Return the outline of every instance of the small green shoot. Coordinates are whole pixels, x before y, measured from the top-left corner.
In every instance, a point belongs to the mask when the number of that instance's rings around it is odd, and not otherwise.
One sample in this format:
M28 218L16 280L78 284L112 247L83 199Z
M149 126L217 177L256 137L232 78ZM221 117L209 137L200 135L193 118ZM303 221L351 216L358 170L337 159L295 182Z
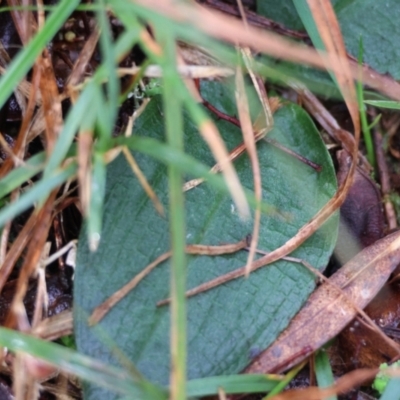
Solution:
M317 352L315 359L315 370L318 386L321 388L325 388L334 385L334 378L328 356L324 350L321 350ZM336 395L325 398L328 400L338 400Z
M395 101L381 100L365 100L364 103L371 105L375 107L389 109L396 110L400 110L400 102Z
M356 85L358 106L359 108L361 124L367 156L367 159L372 166L376 165L375 164L375 157L372 138L370 128L367 117L365 104L364 100L362 80L361 71L362 71L363 53L363 45L362 38L360 38L358 60L360 75L359 79Z

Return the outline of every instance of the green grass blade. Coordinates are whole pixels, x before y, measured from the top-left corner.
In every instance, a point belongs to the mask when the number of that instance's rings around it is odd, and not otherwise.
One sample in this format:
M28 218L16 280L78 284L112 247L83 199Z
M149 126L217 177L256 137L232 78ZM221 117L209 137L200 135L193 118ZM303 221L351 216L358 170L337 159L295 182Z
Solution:
M2 198L10 193L15 189L38 173L44 169L45 156L44 151L32 157L26 161L26 164L16 168L9 172L5 177L0 180L0 198Z
M186 326L186 280L185 227L184 195L182 190L183 180L181 170L172 164L168 166L170 230L172 255L171 260L170 282L171 308L171 390L170 399L175 400L186 400L186 367L187 349ZM169 31L159 31L158 35L163 46L165 56L163 68L164 76L163 97L166 133L167 141L170 147L179 151L184 151L183 136L183 127L182 104L181 98L176 89L180 81L175 65L177 57L175 39Z
M365 100L364 103L380 108L383 108L396 110L400 110L400 102L395 101L377 100Z
M320 50L325 51L325 46L319 32L310 9L308 5L306 0L293 0L293 4L302 22L316 49Z
M103 213L103 204L105 191L106 175L106 166L103 157L100 152L94 155L91 183L91 188L90 205L87 218L87 230L89 242L89 247L93 252L97 249L101 236L101 232Z
M20 81L21 81L31 68L37 57L43 50L47 44L56 34L66 20L80 3L80 0L61 0L57 6L47 19L43 29L40 29L27 46L20 52L17 55L12 62L4 75L0 80L0 108L4 106L9 97L15 89Z
M167 144L161 142L152 138L136 136L131 137L119 137L112 140L115 145L125 145L130 149L139 151L152 157L167 165L174 165L183 173L188 174L192 177L197 178L203 178L209 184L216 189L227 194L231 194L222 176L210 172L210 167L203 164L191 156L182 151L178 151ZM264 202L261 205L262 212L266 214L277 213L277 209ZM247 201L253 209L256 205L256 201L253 193L249 191L245 191Z
M164 390L144 380L136 380L125 371L102 363L96 360L80 354L72 350L60 345L42 340L5 328L0 328L0 346L6 347L10 350L14 352L24 353L41 359L59 368L84 380L89 381L106 388L117 391L123 395L130 395L134 398L143 399L153 399L167 400L167 394Z
M283 391L284 388L289 384L291 380L295 378L295 377L300 371L304 366L305 365L300 364L300 365L294 368L287 373L282 381L277 384L263 400L266 400L270 398Z
M362 80L361 72L362 68L363 56L363 43L361 37L359 47L358 63L360 71L360 77L358 81L357 79L356 86L357 99L360 116L362 130L367 154L367 158L370 164L374 167L375 165L375 156L370 128L368 122L366 110L366 107L364 103L364 98Z
M245 374L241 375L217 376L187 381L187 397L197 397L208 396L218 394L218 390L222 388L226 394L245 393L259 393L271 391L281 380L265 374Z
M315 358L315 369L318 386L321 388L325 388L334 385L334 378L330 364L328 356L324 350L319 350ZM337 400L337 395L332 395L334 396L327 397L327 400Z
M116 71L116 61L114 45L111 40L112 36L107 15L106 13L107 9L104 0L98 0L99 8L97 14L97 18L101 32L99 43L102 55L102 68L106 69L107 73L107 80L105 86L107 89L107 99L102 105L101 122L98 127L99 137L98 147L104 151L112 134L117 114L117 109L119 93L119 82Z
M5 223L11 220L24 211L25 211L36 202L40 202L46 199L50 192L57 187L76 174L77 168L76 163L70 163L65 169L54 172L51 176L41 180L30 189L23 194L21 196L16 202L7 205L0 210L0 227L3 227Z

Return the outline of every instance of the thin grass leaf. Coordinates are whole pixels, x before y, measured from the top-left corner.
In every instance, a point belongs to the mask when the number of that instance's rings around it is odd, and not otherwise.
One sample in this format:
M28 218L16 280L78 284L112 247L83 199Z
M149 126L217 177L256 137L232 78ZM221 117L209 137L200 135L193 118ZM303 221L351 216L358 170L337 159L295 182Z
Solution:
M173 165L168 165L168 172L170 227L172 256L171 261L170 286L171 300L171 333L170 346L171 352L170 399L175 400L186 400L186 361L187 357L186 306L186 298L185 294L186 288L185 220L184 195L182 190L183 180L181 170ZM175 40L171 32L159 30L158 34L164 48L165 59L163 67L164 74L163 97L166 133L168 144L175 150L184 151L183 132L182 99L176 89L180 79L175 66L177 57Z
M66 347L35 338L34 337L1 327L0 330L0 345L14 352L23 353L27 354L45 361L63 370L84 380L95 383L125 395L129 394L135 398L142 399L158 399L167 400L167 394L164 390L148 382L144 379L135 379L125 371L105 364L89 357L80 354Z
M298 1L293 1L293 4L309 36L310 37L315 48L324 52L326 49L322 39L320 35L312 14L306 0L300 0ZM334 75L331 74L332 79L335 81Z
M329 387L334 385L334 378L330 364L328 356L324 350L319 350L315 358L315 369L318 386L321 388ZM327 398L327 400L337 400L337 396L335 395Z
M80 0L61 0L57 6L47 19L44 28L38 31L31 41L14 59L5 73L0 80L0 108L3 107L7 100L19 83L32 67L37 57L43 50L47 44L56 34L66 20L80 3Z
M276 375L260 374L244 374L242 375L216 376L188 381L187 386L187 393L188 397L200 397L214 395L218 393L219 388L223 388L224 392L228 394L243 393L254 393L269 392L284 378Z
M280 382L272 389L271 390L267 396L265 396L263 400L266 400L276 395L283 391L286 386L291 382L291 380L295 378L296 376L303 368L305 364L301 362L301 364L292 369L285 375L284 379Z
M395 101L377 100L364 100L364 103L373 106L380 108L385 108L389 109L400 110L400 102Z
M367 153L367 158L371 166L375 167L375 156L373 143L369 125L368 122L366 110L366 106L364 104L362 77L363 50L363 45L362 38L360 38L359 51L358 61L360 69L360 77L356 84L357 98L360 115L360 118L363 135Z
M44 201L52 190L66 181L76 174L77 168L76 163L70 163L66 168L55 172L51 176L41 180L30 189L23 194L16 202L7 205L0 210L0 227L3 227L5 223L11 220L24 211L25 211L35 203Z
M201 163L191 156L185 153L172 148L168 145L152 138L136 136L128 137L122 137L115 138L112 143L116 145L124 145L131 149L147 154L167 165L173 165L180 169L182 173L187 173L196 178L203 178L206 182L219 191L230 194L229 188L227 187L226 182L221 176L211 173L209 167ZM264 202L260 206L262 212L266 214L277 213L276 209ZM250 205L255 209L257 202L252 192L245 191L246 198Z
M218 131L212 120L208 117L202 108L195 101L191 96L186 88L181 84L184 101L185 106L187 109L213 154L216 161L221 164L222 172L224 173L225 181L230 191L231 196L238 208L239 213L244 217L248 217L250 213L245 195L242 187L232 164L229 160L229 154L222 139L219 135Z
M108 18L106 14L107 9L104 0L97 0L100 6L97 15L98 22L100 26L101 32L99 44L102 54L102 68L106 69L107 73L107 80L106 84L107 92L107 99L103 104L103 109L101 114L102 120L99 126L99 141L98 145L101 150L105 151L114 126L117 114L117 109L120 86L116 71L116 61L114 45L111 40L112 34L110 30ZM132 45L132 40L130 44Z
M16 168L9 172L5 177L0 180L0 198L2 198L10 193L38 173L43 170L46 155L42 152L30 158L26 163L26 164Z
M87 225L89 244L90 249L94 252L97 248L101 237L101 232L103 213L103 204L105 191L106 175L106 166L103 155L97 151L94 155L91 183L91 187L90 204L87 217Z

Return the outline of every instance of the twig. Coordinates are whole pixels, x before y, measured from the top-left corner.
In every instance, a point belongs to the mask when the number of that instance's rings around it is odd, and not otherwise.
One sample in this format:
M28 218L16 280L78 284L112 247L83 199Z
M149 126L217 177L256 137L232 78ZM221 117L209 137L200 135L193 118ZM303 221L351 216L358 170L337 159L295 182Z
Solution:
M95 308L88 321L89 325L93 325L99 322L110 310L113 307L121 300L132 290L156 267L171 256L172 252L168 251L160 256L147 266L130 281L101 304ZM245 249L248 245L249 238L246 238L236 243L218 246L200 245L187 245L185 249L186 254L215 256L234 253L240 250Z

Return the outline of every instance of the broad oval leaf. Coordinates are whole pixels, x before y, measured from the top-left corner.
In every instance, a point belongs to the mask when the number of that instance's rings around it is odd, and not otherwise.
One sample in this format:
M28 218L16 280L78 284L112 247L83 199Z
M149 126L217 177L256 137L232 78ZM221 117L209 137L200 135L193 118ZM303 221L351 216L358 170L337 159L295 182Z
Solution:
M156 302L169 296L169 262L161 264L108 313L98 326L88 328L87 319L92 310L131 279L147 265L169 249L169 233L168 218L160 217L121 155L108 168L106 197L103 233L98 251L94 253L89 252L85 234L81 235L77 260L74 301L76 342L80 351L110 363L127 363L117 354L124 354L149 380L168 385L170 363L169 350L170 313L168 307L156 308ZM284 261L280 261L251 274L248 279L240 278L194 297L188 300L188 375L190 379L208 376L238 373L248 365L254 353L270 345L301 307L315 286L315 277L300 265ZM276 211L262 217L260 237L258 248L268 252L282 245L319 211L336 190L336 179L330 157L312 121L302 109L295 105L286 105L275 113L275 128L268 135L287 147L322 166L322 172L317 172L297 159L264 142L258 144L259 158L262 173L263 201L274 207ZM186 193L187 244L217 244L237 242L252 232L252 221L241 221L230 197L203 184ZM203 256L190 256L187 274L187 287L191 288L245 264L248 254L243 251L230 255L213 257ZM324 268L332 251L337 235L337 215L334 215L323 227L292 254L320 269ZM149 157L135 152L137 162L166 208L168 204L167 183L167 168ZM134 130L134 134L150 136L163 140L164 130L160 99L153 99L137 122ZM212 156L192 123L185 120L186 151L205 163L213 164ZM234 163L243 186L253 189L253 181L250 163L247 156L243 156ZM219 128L228 146L232 149L242 141L240 131L226 122L218 121ZM221 98L220 107L230 107L226 91L218 83L209 83L201 90L210 98ZM88 399L111 398L94 386L88 386L85 391Z

